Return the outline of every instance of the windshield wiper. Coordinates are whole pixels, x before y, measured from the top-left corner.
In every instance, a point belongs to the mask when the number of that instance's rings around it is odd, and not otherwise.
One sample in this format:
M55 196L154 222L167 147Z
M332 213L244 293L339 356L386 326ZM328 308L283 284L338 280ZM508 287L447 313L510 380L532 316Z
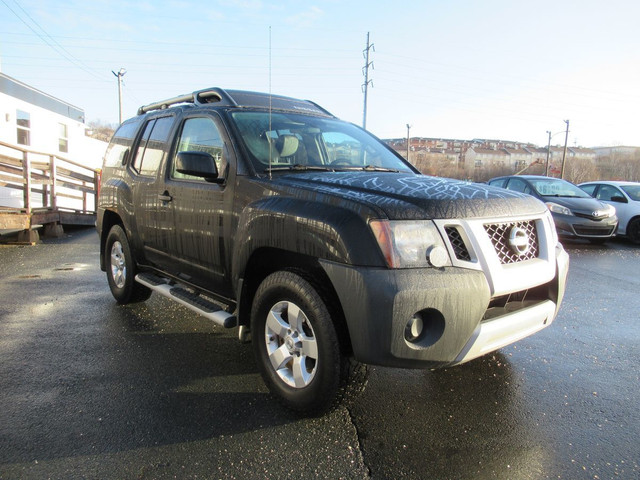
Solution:
M382 167L370 165L364 166L340 166L339 168L335 168L336 171L367 171L386 172L399 173L400 170L386 167Z
M267 173L271 172L286 171L334 171L335 169L330 167L324 166L308 165L296 164L291 165L266 168L264 171Z

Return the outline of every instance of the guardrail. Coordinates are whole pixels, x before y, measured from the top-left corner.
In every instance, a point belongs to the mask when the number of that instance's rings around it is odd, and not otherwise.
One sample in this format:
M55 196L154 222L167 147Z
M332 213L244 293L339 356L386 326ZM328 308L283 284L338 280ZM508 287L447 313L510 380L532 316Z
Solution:
M21 205L3 205L0 200L0 229L30 229L37 224L61 223L80 224L90 224L94 221L97 208L97 194L99 183L99 171L80 164L57 153L42 152L0 141L0 187L22 191Z

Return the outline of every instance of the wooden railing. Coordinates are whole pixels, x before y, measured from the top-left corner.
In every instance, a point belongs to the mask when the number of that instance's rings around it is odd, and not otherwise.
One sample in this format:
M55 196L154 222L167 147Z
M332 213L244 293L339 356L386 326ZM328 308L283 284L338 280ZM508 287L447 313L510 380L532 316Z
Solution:
M20 206L0 204L0 213L22 214L29 217L28 229L35 223L48 223L61 221L60 215L56 216L50 213L67 213L64 218L72 218L74 214L80 217L93 216L97 209L97 191L99 184L99 171L80 164L56 153L41 152L24 147L0 142L0 186L22 191L22 201ZM89 220L78 222L70 221L67 223L85 223Z

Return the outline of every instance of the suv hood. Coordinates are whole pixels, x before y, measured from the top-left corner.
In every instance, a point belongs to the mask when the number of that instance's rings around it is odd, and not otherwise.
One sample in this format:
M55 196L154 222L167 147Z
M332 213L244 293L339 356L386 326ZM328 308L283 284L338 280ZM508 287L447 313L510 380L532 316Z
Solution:
M391 220L430 219L492 218L543 213L547 209L544 204L532 196L482 184L416 174L355 171L357 172L322 172L287 174L273 178L273 183L281 186L330 195L372 207L382 212ZM296 192L286 192L298 197Z

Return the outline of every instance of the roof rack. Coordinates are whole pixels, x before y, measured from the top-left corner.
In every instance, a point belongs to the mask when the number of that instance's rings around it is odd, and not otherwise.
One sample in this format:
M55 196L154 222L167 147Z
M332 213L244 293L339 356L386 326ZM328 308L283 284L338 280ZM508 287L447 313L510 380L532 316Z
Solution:
M200 106L213 103L219 106L269 108L275 110L282 110L306 112L318 115L334 117L333 115L322 107L311 101L264 93L238 90L226 90L217 87L201 90L142 106L138 109L137 114L141 115L153 111L166 109L171 106L185 103Z
M236 102L222 88L211 88L203 90L197 91L187 94L180 95L172 98L142 106L138 109L137 114L141 115L152 111L165 109L176 104L187 103L191 103L197 105L202 105L210 103L218 103L223 106L237 106Z

